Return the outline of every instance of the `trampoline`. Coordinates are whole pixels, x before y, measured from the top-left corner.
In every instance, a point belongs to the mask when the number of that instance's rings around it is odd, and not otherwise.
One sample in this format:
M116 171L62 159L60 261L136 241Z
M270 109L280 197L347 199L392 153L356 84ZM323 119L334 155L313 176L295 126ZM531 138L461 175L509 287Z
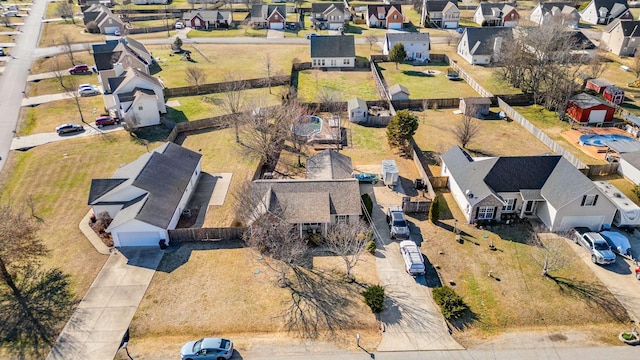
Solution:
M311 115L312 116L306 116L301 119L299 123L295 125L293 131L297 136L304 137L308 138L320 132L322 128L322 122L323 120L319 117Z
M606 142L636 142L633 138L622 135L614 134L589 134L580 136L579 141L579 145L596 146L607 146Z

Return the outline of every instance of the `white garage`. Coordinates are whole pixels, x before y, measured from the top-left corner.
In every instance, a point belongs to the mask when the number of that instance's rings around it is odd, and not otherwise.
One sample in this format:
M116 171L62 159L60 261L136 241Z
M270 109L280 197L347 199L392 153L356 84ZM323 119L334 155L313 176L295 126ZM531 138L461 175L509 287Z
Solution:
M458 28L458 22L454 21L445 21L443 27L446 29L454 29Z
M560 229L568 229L576 227L587 227L594 231L600 231L605 220L605 216L564 216L562 219Z
M112 232L114 242L114 246L118 247L125 246L158 246L161 239L162 239L160 233L156 231L151 232Z
M402 23L394 22L389 22L388 27L390 29L395 29L397 30L402 29Z
M284 28L284 23L282 22L271 22L270 25L270 29L279 30L285 29Z
M605 120L606 115L607 111L605 110L594 110L590 111L588 123L592 124L595 123L603 123Z

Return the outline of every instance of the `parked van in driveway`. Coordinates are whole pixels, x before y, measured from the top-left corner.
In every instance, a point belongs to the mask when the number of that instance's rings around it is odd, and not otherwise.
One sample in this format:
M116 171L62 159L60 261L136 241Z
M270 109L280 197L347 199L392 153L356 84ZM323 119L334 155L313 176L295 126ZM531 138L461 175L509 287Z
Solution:
M407 273L413 276L424 275L426 270L424 265L423 258L418 246L414 241L409 240L405 240L400 242L400 250L404 260L405 264L405 269Z

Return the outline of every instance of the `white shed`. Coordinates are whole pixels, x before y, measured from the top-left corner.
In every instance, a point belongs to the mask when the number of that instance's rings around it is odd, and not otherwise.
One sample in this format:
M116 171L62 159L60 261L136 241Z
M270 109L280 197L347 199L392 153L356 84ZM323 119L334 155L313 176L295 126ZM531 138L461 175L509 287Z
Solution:
M366 101L362 99L356 97L349 100L348 103L349 121L355 123L359 123L366 122L368 117L368 107Z
M620 155L620 161L618 169L618 173L619 173L632 182L637 185L640 184L640 151L625 153Z

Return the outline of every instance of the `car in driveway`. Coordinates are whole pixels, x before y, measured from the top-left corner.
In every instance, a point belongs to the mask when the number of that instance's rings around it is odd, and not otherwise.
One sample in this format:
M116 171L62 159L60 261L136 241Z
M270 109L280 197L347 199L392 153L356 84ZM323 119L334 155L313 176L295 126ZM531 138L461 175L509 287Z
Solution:
M115 119L110 117L111 116L101 116L95 119L95 124L97 127L101 127L111 125L119 124L119 119Z
M203 338L199 340L187 342L181 349L180 354L180 360L229 360L233 355L233 344L231 340L220 338Z
M100 95L100 91L98 87L94 85L90 85L88 86L81 85L78 89L78 94L83 97L88 96Z
M70 74L74 74L90 72L88 65L84 64L80 64L72 67L68 70Z
M64 124L55 128L55 131L60 135L68 133L80 132L84 130L83 126L78 124Z
M410 240L405 240L400 242L400 250L404 260L405 264L405 271L409 274L413 276L425 275L426 270L422 255L419 248L415 242Z
M598 232L592 232L589 228L581 227L576 227L574 230L574 241L589 251L592 262L601 265L608 265L616 262L616 256L611 249L611 248L604 238Z
M599 233L605 240L614 252L618 254L629 256L631 247L630 243L627 237L620 233L613 231L603 231Z
M175 23L175 29L179 30L184 28L184 24L181 22L179 21Z
M410 239L410 230L403 211L401 207L397 206L391 206L387 208L387 213L386 217L390 232L391 239L397 239L406 240Z

